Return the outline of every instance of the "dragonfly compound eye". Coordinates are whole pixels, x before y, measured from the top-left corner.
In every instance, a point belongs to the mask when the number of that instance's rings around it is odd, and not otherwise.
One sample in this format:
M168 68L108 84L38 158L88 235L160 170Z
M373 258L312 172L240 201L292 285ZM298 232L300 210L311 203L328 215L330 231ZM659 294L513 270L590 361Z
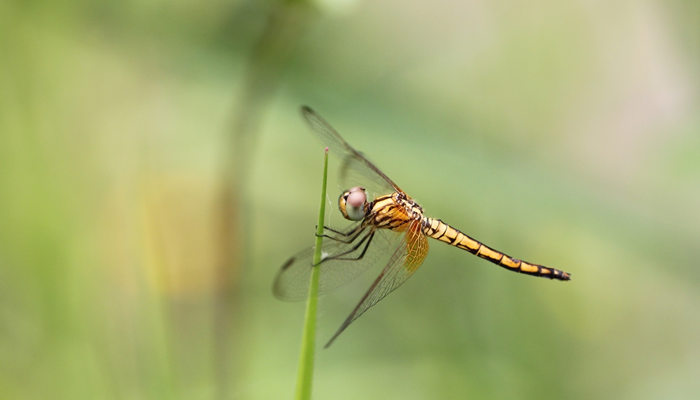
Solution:
M364 189L359 187L356 187L344 192L339 199L339 207L341 212L346 219L357 221L362 220L365 215L365 206L367 202L367 195Z

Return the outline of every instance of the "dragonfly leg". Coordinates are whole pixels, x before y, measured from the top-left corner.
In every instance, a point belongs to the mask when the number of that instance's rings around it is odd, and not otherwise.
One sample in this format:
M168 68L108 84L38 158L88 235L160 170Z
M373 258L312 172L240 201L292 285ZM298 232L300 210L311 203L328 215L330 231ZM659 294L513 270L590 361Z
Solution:
M359 260L363 258L374 236L375 231L373 230L364 237L352 248L347 251L331 256L324 258L321 262L328 260ZM357 250L364 243L365 243L364 247L361 252L359 256L355 257L342 257L353 252Z
M343 235L337 237L325 234L319 236L324 237L336 241L349 244L356 240L358 236L362 234L367 226L360 225L352 230L357 232L355 232L349 237L343 238ZM316 234L317 238L319 235Z
M348 232L343 232L324 225L324 229L342 236L349 236L353 235L356 231L362 227L363 225L361 222L353 227L352 226Z
M360 223L355 226L351 228L348 232L342 232L326 226L324 226L324 229L337 234L339 236L332 236L325 233L321 235L315 234L315 236L319 237L325 237L329 239L345 243L350 243L354 241L365 229L366 225Z
M359 260L363 258L374 236L374 232L372 232L369 237L361 253L358 257L354 258L350 257L351 258L339 258L337 259L346 260Z

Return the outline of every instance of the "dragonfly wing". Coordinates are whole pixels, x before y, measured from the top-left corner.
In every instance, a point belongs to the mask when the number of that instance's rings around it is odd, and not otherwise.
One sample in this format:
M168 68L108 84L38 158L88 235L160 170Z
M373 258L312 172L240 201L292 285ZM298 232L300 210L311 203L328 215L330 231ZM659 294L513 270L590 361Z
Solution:
M405 235L405 241L398 246L382 271L361 299L357 305L324 347L329 347L338 336L354 321L370 308L376 304L411 277L422 263L428 253L428 241L421 231L420 226L420 221L413 221L409 226Z
M361 153L348 144L332 126L308 106L302 106L301 112L313 131L326 146L341 159L340 179L345 189L356 186L365 187L373 197L397 191L403 192L393 181Z
M323 238L322 253L324 260L319 266L320 270L319 281L319 294L324 294L350 282L370 267L386 263L392 250L402 241L402 234L383 229L374 231L371 243L367 244L369 237L363 243L359 242L372 232L368 229L350 243L345 243L327 238ZM307 298L311 272L313 267L314 247L300 251L285 262L280 269L273 284L273 292L276 297L282 300L293 301L299 301ZM333 257L342 253L347 253L338 260ZM358 259L365 246L368 246L364 255Z

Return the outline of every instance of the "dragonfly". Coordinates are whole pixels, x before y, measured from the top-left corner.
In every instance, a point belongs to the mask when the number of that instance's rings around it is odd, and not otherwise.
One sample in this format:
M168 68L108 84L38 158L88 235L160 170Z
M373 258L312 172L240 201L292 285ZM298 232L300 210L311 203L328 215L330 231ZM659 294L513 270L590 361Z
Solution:
M323 294L351 281L372 266L383 265L382 270L350 313L324 347L328 348L347 327L364 313L401 285L415 273L426 257L429 248L428 237L466 251L510 271L540 277L564 281L570 280L571 275L564 271L515 258L488 246L441 220L426 216L421 206L373 163L344 140L330 124L308 106L302 106L301 113L315 134L341 162L340 179L347 189L342 192L338 199L338 208L343 218L349 222L344 228L324 226L321 261L315 266L313 260L314 248L307 248L289 258L281 267L274 281L273 292L277 298L290 301L306 299L312 267L320 268L319 294Z

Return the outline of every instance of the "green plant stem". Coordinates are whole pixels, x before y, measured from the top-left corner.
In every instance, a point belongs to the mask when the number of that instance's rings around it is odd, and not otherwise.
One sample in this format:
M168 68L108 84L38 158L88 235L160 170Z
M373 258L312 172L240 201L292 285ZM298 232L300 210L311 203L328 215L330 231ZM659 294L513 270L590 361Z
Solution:
M328 148L326 148L324 155L324 166L317 232L315 243L315 250L312 270L310 280L303 334L297 381L296 396L296 400L303 400L310 399L311 395L314 360L316 322L319 276L319 270L318 265L322 258L321 250L324 221L327 180Z

